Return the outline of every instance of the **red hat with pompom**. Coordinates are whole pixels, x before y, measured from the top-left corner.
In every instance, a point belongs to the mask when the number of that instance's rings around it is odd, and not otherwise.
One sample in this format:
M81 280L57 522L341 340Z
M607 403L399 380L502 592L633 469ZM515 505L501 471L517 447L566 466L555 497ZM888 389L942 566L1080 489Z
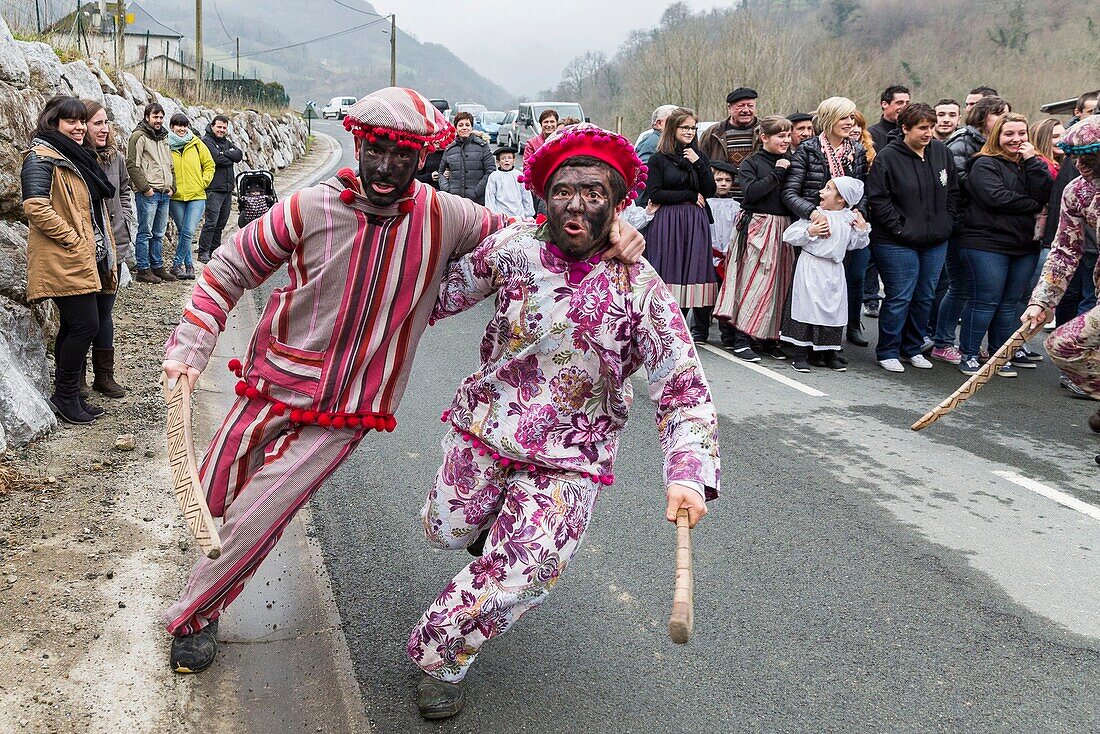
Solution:
M454 140L455 133L453 127L436 107L423 95L409 88L387 87L368 94L351 106L344 120L344 127L356 137L369 141L383 137L392 139L400 146L415 149L441 150Z
M546 188L552 174L569 158L580 156L591 156L607 164L623 176L629 191L619 208L624 208L633 202L644 188L648 175L646 166L637 155L631 142L622 136L587 123L566 126L552 135L535 152L525 158L521 180L527 188L540 198L546 199Z

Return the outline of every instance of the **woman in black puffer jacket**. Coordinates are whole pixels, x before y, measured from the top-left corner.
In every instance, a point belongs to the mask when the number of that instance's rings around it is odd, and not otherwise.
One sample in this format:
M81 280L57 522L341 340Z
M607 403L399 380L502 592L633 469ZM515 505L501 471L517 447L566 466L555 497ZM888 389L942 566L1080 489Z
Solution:
M488 144L479 136L473 134L473 116L466 112L460 112L455 117L456 139L445 149L438 169L439 177L438 183L441 190L470 199L480 204L484 204L484 196L488 178L492 172L496 170L495 158Z
M1036 235L1036 216L1048 202L1053 183L1050 172L1029 141L1026 116L1009 112L997 122L980 152L970 161L967 182L970 199L963 216L959 236L960 258L968 279L971 297L963 311L960 335L962 358L959 370L972 375L980 368L978 355L982 339L988 333L991 352L1005 342L1017 327L1016 305L1026 291L1039 255L1040 243ZM1016 374L1010 361L998 371L1001 376L1012 377Z
M856 104L845 97L832 97L822 101L818 108L817 119L823 133L805 141L794 151L782 195L783 202L796 218L810 219L820 202L818 193L833 177L848 176L864 181L867 175L868 167L865 148L860 143L849 140L849 135L855 124ZM870 256L868 248L850 251L844 262L849 307L847 340L858 346L866 346L868 342L863 337L859 318L862 305L864 280ZM866 203L862 202L856 207L866 214Z
M711 252L710 230L711 216L706 199L715 195L716 187L707 157L699 151L696 140L697 118L692 110L677 108L666 120L656 152L649 158L647 188L650 203L660 205L646 232L647 244L646 257L670 289L685 314L693 308L692 334L695 341L701 343L707 340L712 310L717 298L718 280Z

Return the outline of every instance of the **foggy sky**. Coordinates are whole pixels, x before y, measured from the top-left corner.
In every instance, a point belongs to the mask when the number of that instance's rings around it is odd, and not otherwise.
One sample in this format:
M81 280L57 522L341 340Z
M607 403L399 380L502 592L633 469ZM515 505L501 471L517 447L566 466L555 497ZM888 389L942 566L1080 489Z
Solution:
M562 68L572 59L588 50L604 51L610 58L632 30L655 27L664 9L674 0L551 0L538 3L522 0L374 0L372 4L380 14L396 13L398 27L422 41L443 44L478 72L517 95L533 95L540 90L554 86L560 81ZM734 3L711 0L685 0L694 11ZM501 20L506 8L513 20L507 23Z

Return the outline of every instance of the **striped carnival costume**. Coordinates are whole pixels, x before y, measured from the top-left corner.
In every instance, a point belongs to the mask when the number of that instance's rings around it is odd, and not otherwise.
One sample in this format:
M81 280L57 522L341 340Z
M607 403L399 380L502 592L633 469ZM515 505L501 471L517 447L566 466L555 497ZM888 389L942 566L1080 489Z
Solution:
M1056 235L1038 283L1029 300L1030 304L1042 306L1048 320L1061 300L1081 261L1086 228L1100 229L1100 115L1094 115L1072 126L1058 144L1075 163L1081 175L1070 183L1063 192L1060 217ZM1100 400L1100 304L1067 322L1059 325L1047 339L1045 345L1052 360L1072 382L1094 400ZM1094 431L1100 432L1100 409L1088 421ZM1100 289L1100 264L1092 275L1096 284ZM1062 165L1072 165L1068 159ZM1100 464L1100 454L1095 459Z
M237 398L205 454L199 473L213 514L224 518L221 557L199 561L192 571L184 594L164 615L168 630L180 640L205 628L238 595L295 514L371 430L392 431L396 424L393 416L405 388L417 344L427 324L447 261L468 252L506 221L466 199L439 192L411 179L427 150L443 148L453 137L453 129L427 99L413 90L393 87L370 94L352 107L344 124L362 148L359 179L351 169L293 195L236 234L230 246L219 248L203 270L181 320L167 344L165 358L203 371L230 312L243 294L286 266L289 284L272 292L244 357L229 365L238 375ZM203 669L177 664L173 649L173 666L182 673Z

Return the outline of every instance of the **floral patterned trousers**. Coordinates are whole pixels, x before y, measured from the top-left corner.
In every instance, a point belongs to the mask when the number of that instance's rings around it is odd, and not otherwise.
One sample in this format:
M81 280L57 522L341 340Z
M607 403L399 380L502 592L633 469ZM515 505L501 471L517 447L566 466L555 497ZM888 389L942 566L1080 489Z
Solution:
M1052 360L1068 377L1074 383L1095 399L1100 399L1100 306L1097 306L1056 329L1046 340L1045 345Z
M486 527L490 529L482 556L468 565L447 584L413 629L406 649L411 659L425 672L441 681L460 682L485 642L507 630L523 614L541 604L579 548L601 485L568 472L522 471L500 467L490 456L480 456L452 430L443 440L443 461L421 514L429 544L446 549L466 549Z

